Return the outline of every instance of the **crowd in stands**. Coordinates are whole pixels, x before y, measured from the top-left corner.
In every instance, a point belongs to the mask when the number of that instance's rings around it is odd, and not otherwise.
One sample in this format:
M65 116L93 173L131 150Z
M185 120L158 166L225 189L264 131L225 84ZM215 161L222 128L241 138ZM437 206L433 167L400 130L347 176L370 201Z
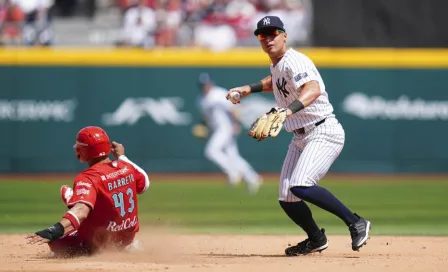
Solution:
M50 26L52 18L50 10L53 4L53 0L0 0L0 45L6 43L20 45L36 45L47 46L51 45L53 34Z
M120 0L119 4L123 14L123 31L119 45L148 47L157 46L192 46L205 47L217 51L225 50L237 46L255 46L259 44L253 34L257 21L266 15L276 15L281 17L285 24L290 44L298 46L306 46L310 43L311 20L311 10L310 1L299 0L161 0Z
M237 46L257 46L258 42L252 33L257 21L266 15L276 15L281 17L285 24L290 45L295 46L305 46L310 43L311 23L312 19L311 0L89 0L89 6L98 7L97 1L107 2L116 9L120 9L121 19L121 29L117 30L119 34L115 41L115 46L128 47L141 47L145 48L162 47L187 46L205 47L217 51L225 50ZM51 10L55 4L65 3L75 7L76 0L0 0L0 44L5 42L26 45L52 45L53 35L51 25L53 16ZM94 17L95 11L90 10L89 15Z

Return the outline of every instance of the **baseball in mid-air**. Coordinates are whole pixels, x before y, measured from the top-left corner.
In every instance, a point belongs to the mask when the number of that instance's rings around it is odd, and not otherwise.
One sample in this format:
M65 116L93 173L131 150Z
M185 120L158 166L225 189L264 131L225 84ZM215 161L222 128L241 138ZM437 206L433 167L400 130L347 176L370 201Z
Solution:
M236 92L232 92L230 95L230 99L232 103L237 103L240 99L240 93Z

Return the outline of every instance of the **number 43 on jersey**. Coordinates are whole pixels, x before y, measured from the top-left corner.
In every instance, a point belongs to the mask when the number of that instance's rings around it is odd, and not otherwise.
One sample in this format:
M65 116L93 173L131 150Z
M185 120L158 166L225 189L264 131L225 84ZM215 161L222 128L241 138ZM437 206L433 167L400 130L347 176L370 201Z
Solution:
M120 213L121 217L123 217L128 213L132 213L135 207L134 196L133 190L129 187L126 191L126 194L123 194L123 192L119 192L112 195L115 205L115 207L120 209ZM126 211L125 206L125 202L126 203L130 204L128 206L127 204L128 208Z

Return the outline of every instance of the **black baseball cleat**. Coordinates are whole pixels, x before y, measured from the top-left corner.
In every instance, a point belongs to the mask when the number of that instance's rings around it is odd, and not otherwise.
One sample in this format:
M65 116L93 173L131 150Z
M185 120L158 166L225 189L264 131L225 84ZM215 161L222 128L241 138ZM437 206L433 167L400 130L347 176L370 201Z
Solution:
M359 216L355 213L355 216L359 218L358 221L350 225L349 228L350 233L352 240L352 250L355 251L359 251L360 248L364 245L366 245L366 242L369 237L369 232L371 228L371 223L367 220Z
M305 255L316 252L321 252L326 249L327 249L328 245L328 243L327 239L325 235L325 230L321 228L321 235L317 236L318 237L313 237L313 239L309 238L297 244L297 245L286 248L285 252L286 256L294 256Z

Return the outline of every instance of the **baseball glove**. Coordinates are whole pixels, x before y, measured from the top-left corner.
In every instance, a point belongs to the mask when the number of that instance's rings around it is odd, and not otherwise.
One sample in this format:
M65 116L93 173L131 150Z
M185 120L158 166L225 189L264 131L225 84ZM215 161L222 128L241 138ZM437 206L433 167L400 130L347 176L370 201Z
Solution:
M280 132L286 119L287 115L287 109L276 107L260 117L252 124L248 134L252 137L261 141L268 137L275 138Z
M208 137L209 131L208 127L205 125L201 123L199 124L194 125L192 129L192 133L196 138L200 139L204 139Z

